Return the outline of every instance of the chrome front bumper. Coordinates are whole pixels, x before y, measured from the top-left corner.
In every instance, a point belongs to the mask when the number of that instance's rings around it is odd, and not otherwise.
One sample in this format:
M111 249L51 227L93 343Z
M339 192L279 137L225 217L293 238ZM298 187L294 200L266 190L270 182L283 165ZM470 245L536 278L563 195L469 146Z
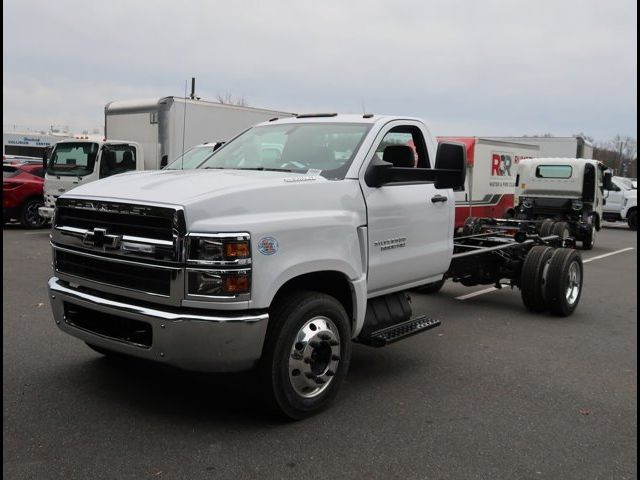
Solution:
M43 206L45 207L39 207L38 210L39 215L44 218L51 219L53 218L53 216L55 208L51 207Z
M84 341L105 349L167 364L190 370L217 372L241 371L252 368L260 358L268 322L268 313L216 312L214 316L204 309L199 311L151 307L107 299L72 288L56 277L51 277L48 283L50 299L55 321L61 330ZM152 330L152 341L149 348L96 333L72 324L65 315L65 303L114 316L148 323Z

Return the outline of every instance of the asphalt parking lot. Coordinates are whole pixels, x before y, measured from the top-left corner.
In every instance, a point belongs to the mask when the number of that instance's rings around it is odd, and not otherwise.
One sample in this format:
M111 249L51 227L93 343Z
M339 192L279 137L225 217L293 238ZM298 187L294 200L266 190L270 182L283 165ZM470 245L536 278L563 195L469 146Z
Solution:
M572 317L560 318L528 313L521 304L519 291L471 289L449 283L435 296L413 295L414 311L441 319L443 326L379 350L356 345L351 370L335 404L327 411L301 422L285 423L264 413L251 376L194 374L137 361L127 362L108 360L57 329L51 317L45 284L50 274L50 255L47 230L28 231L9 225L3 229L3 477L7 479L201 479L279 478L452 479L637 479L637 235L621 224L602 229L592 251L584 252L585 283L580 305Z

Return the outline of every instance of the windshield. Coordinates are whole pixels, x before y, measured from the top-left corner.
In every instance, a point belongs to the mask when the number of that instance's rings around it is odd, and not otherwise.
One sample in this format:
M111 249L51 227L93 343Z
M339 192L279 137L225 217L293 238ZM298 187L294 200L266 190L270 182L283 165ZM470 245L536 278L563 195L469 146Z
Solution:
M67 142L56 144L48 164L47 173L59 176L86 176L93 172L98 149L98 143L80 142L77 143Z
M213 152L215 144L210 145L194 147L189 150L179 157L173 162L164 168L168 170L193 169L196 168L204 162Z
M329 179L343 179L357 151L371 125L363 124L329 123L316 123L314 124L287 124L258 126L248 130L218 150L198 168L219 169L240 169L282 171L305 173L310 170L319 171L322 176Z

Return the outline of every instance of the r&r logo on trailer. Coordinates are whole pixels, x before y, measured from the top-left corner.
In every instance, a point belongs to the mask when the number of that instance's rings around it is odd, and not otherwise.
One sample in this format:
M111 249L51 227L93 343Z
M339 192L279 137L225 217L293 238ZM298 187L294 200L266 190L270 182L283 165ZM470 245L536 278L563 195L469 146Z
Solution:
M494 176L512 176L511 172L511 168L514 162L511 155L506 154L502 154L492 153L491 168L492 168L491 175Z

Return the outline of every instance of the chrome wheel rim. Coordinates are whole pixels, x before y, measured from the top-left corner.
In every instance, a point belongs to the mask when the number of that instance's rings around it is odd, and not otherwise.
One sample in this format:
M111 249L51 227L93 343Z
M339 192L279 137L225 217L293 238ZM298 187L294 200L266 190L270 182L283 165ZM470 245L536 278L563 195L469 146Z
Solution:
M312 398L323 392L331 384L339 366L340 358L340 336L337 328L333 321L324 316L317 316L306 322L298 332L291 348L288 365L288 372L291 385L297 394L305 398Z
M43 225L45 220L38 214L38 208L43 205L35 202L27 205L24 217L28 224L32 226L38 226Z
M576 302L578 298L580 293L581 283L581 275L580 268L577 262L573 261L569 267L567 280L568 278L566 293L566 297L568 304L572 306Z

